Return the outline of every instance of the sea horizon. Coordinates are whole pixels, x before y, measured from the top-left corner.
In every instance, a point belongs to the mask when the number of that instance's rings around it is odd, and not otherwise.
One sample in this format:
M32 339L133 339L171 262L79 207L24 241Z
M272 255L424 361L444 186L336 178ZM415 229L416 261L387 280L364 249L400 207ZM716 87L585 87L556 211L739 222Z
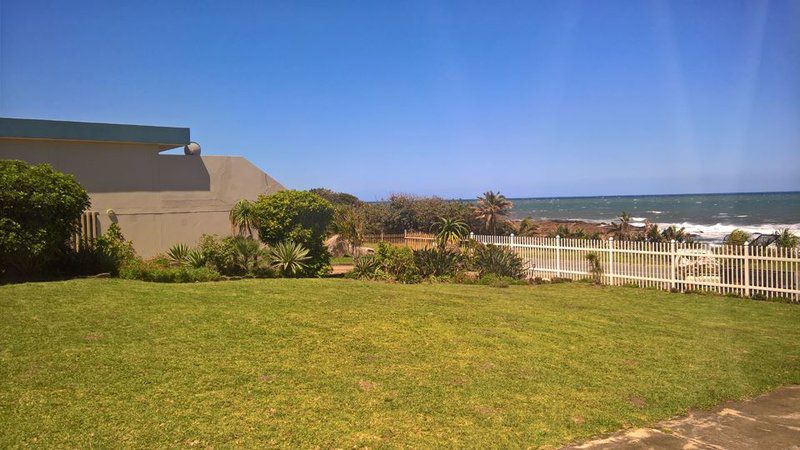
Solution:
M561 220L592 223L609 223L616 220L623 211L631 215L633 226L644 226L645 222L665 227L673 225L683 228L703 241L721 241L725 235L738 228L753 234L770 234L786 228L800 232L800 191L758 191L756 192L656 194L635 194L550 197L507 197L514 205L510 215L510 219L517 220L529 217L535 220ZM447 200L475 203L474 199L449 199Z

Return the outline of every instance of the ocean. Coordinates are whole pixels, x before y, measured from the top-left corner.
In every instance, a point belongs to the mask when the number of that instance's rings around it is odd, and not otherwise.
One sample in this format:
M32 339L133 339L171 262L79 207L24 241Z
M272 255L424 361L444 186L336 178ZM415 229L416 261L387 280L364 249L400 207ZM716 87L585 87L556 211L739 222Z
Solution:
M622 211L629 212L635 223L642 224L646 221L664 226L677 225L698 236L700 240L718 241L735 228L741 228L753 233L770 233L787 227L800 233L800 191L772 193L699 194L675 195L611 196L593 197L533 198L509 199L514 203L512 218L519 219L529 216L535 219L568 219L592 222L609 222L616 219Z

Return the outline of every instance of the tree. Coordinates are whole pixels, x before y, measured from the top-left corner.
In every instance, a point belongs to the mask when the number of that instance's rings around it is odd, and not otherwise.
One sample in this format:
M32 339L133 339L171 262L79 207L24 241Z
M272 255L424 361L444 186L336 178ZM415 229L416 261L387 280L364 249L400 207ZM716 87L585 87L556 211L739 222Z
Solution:
M257 219L253 203L245 199L241 199L234 205L229 214L229 218L233 228L236 230L238 235L243 236L246 231L249 237L253 237L252 229L256 227Z
M344 240L347 241L350 248L350 254L355 256L356 249L362 245L365 233L366 221L363 210L358 207L341 207L336 210L333 226L334 231Z
M537 236L539 228L533 221L531 217L527 217L517 223L515 230L518 236Z
M692 242L692 237L686 232L684 227L678 228L674 225L671 225L663 230L661 234L663 242L669 242L673 240L677 242Z
M290 241L301 246L308 251L308 260L299 274L303 275L314 276L324 273L329 269L330 255L324 243L326 232L333 218L334 208L328 201L313 193L293 190L284 190L268 196L261 195L254 204L257 229L261 240L266 244L272 246L285 241Z
M623 211L618 218L620 222L612 222L612 232L615 238L619 240L629 240L631 236L631 217L628 213Z
M326 188L315 188L309 190L309 192L316 194L328 201L336 207L343 206L357 207L362 205L364 202L354 195L348 193L336 192Z
M479 196L477 205L475 208L475 216L483 222L485 229L492 234L496 234L498 223L506 221L512 207L513 203L507 199L502 194L491 191L486 191L483 196Z
M48 164L34 165L14 160L0 160L0 276L25 277L40 274L45 266L67 252L69 240L79 229L79 217L91 204L86 190L77 183L72 176L54 170Z
M732 231L729 235L724 238L723 243L727 245L743 245L748 242L751 237L750 233L747 232L741 229L737 228Z
M799 239L797 235L792 232L789 228L785 228L779 232L776 232L777 237L776 244L778 247L787 248L797 248Z
M439 248L444 249L448 244L452 243L457 245L468 235L469 230L466 224L462 221L458 219L440 218L439 222L432 227L436 233L436 242Z

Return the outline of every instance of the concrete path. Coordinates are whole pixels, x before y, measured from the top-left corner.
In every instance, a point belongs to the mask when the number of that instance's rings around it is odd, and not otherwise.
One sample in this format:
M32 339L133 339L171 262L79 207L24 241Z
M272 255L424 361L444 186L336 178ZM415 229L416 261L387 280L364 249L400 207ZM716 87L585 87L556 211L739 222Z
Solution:
M568 449L766 449L800 449L800 385L782 388L752 400L727 403L711 411L694 412L685 417L668 420L657 424L651 428L643 428L623 432L604 438L566 447Z

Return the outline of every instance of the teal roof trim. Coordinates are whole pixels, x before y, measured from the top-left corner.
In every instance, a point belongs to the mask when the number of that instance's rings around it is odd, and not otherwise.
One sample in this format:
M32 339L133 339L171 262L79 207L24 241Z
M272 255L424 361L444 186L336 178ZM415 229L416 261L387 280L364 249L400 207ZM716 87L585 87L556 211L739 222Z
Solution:
M119 142L130 143L157 144L162 150L187 145L190 141L190 128L184 128L134 125L78 122L31 119L5 118L0 118L0 138L40 139L74 141Z

